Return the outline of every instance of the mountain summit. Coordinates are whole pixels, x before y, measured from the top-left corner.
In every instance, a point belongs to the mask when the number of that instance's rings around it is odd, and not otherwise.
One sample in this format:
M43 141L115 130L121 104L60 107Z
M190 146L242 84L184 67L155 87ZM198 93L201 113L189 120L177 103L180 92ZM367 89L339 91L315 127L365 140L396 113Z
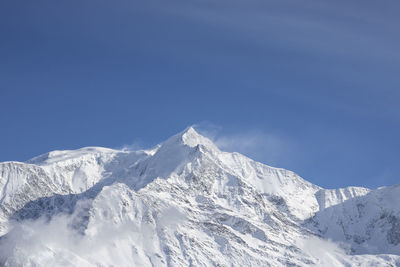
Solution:
M359 187L324 189L305 180L293 172L256 162L238 153L223 152L210 140L190 127L150 150L130 151L93 147L71 150L50 152L25 162L0 162L0 263L5 266L256 266L400 266L400 208L394 204L400 201L400 186L394 186L371 190Z
M204 145L202 146L208 147L212 149L217 149L217 148L213 143L212 141L196 132L196 130L192 127L188 127L182 132L175 136L180 138L184 144L190 147L195 147L199 145ZM174 138L173 136L172 139Z

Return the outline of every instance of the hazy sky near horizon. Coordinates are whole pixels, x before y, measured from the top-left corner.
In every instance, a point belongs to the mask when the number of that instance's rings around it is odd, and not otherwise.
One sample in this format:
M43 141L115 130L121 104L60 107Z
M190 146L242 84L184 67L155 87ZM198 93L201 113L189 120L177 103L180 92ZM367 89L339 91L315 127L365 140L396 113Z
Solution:
M16 160L20 162L54 149L72 149L87 146L124 147L150 147L193 124L198 130L211 138L224 150L237 151L264 163L293 170L309 181L328 188L353 185L375 187L400 183L400 74L400 1L357 1L231 0L112 1L96 0L47 1L3 0L0 5L0 161Z

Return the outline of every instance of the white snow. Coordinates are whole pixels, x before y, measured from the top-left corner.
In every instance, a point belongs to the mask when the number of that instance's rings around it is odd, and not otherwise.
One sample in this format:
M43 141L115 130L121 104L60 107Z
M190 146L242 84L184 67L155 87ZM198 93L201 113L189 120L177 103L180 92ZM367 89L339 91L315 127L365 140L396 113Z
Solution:
M373 190L357 187L327 190L312 184L291 171L272 167L254 161L240 154L220 151L215 144L190 127L152 149L135 151L90 147L75 150L53 151L24 162L0 162L0 264L7 266L222 266L393 266L400 265L400 209L396 203L400 203L400 186L386 187Z

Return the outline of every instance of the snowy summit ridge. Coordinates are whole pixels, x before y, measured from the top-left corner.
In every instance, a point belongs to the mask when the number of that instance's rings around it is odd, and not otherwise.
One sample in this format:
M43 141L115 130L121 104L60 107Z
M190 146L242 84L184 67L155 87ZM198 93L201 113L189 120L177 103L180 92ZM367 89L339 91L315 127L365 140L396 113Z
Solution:
M202 145L209 148L218 150L217 148L212 141L205 137L197 133L193 127L189 127L176 136L180 137L184 144L190 147L194 147L200 145Z
M5 266L256 266L400 266L400 208L394 204L400 201L400 186L386 187L374 190L358 187L327 189L316 186L290 171L265 165L237 153L223 152L210 140L190 127L150 150L131 151L92 147L75 150L53 151L24 162L0 162L0 263Z

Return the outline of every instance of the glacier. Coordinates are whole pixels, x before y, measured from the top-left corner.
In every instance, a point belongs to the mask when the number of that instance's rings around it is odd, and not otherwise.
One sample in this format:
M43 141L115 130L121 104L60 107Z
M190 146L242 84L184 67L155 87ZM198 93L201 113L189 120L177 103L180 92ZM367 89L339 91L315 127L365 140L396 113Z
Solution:
M400 266L400 202L400 185L372 190L360 187L351 187L336 189L324 189L305 180L292 171L268 166L238 153L223 152L210 140L190 127L151 149L135 151L90 147L75 150L53 151L24 162L0 162L0 265L5 266L310 266Z

